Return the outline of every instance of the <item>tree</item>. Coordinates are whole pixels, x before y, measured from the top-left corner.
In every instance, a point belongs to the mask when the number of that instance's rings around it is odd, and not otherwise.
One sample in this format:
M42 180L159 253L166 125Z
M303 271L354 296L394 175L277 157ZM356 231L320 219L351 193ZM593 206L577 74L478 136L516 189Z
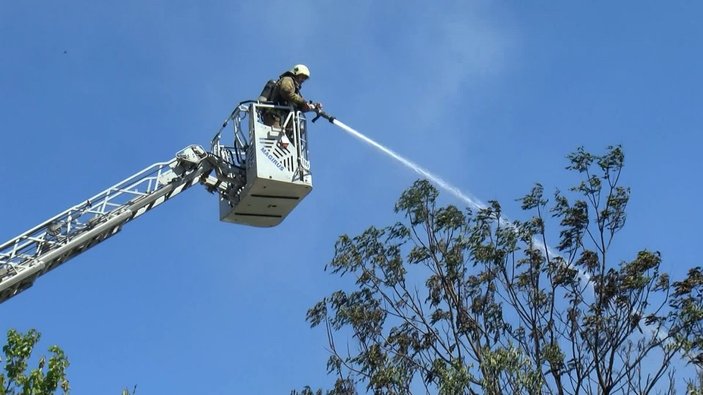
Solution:
M687 395L703 395L703 370L698 369L697 373L697 377L687 380Z
M568 156L568 169L578 174L580 181L566 193L556 191L551 205L539 183L520 202L530 218L523 221L506 221L498 201L479 209L462 211L453 206L437 207L438 191L428 181L420 180L402 194L394 209L406 220L384 228L371 227L356 237L340 236L329 269L340 276L354 276L355 290L338 290L310 308L306 316L312 327L323 326L327 332L331 354L326 368L338 378L329 394L355 394L358 388L378 394L405 394L415 392L447 394L554 393L558 394L675 393L675 382L684 382L676 370L691 370L686 364L702 365L703 357L703 269L695 266L683 280L673 282L661 269L661 253L645 249L620 263L610 253L618 232L625 226L630 189L619 184L625 157L620 147L610 147L601 157L580 149ZM550 217L559 224L554 242L547 226ZM295 394L314 394L309 387ZM340 337L346 337L346 344L340 346Z
M0 374L0 395L47 395L54 394L60 391L66 395L69 391L69 382L66 378L66 370L69 365L68 360L59 346L48 347L51 354L48 360L43 355L39 360L35 369L28 371L28 361L36 344L40 338L40 333L32 329L23 334L11 328L7 335L7 344L3 346L5 369L4 374Z

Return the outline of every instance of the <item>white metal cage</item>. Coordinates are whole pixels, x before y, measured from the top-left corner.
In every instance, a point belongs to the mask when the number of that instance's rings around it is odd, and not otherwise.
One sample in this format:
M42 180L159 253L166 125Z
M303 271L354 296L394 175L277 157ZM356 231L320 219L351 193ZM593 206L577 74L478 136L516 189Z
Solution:
M223 221L262 227L274 226L280 223L312 189L312 175L310 169L306 123L304 115L290 107L257 102L239 104L228 120L232 123L234 138L232 145L223 145L221 131L215 137L212 142L212 151L215 155L230 160L232 165L246 171L246 183L238 190L220 194L220 219ZM267 112L274 112L280 120L280 125L268 125L263 122Z

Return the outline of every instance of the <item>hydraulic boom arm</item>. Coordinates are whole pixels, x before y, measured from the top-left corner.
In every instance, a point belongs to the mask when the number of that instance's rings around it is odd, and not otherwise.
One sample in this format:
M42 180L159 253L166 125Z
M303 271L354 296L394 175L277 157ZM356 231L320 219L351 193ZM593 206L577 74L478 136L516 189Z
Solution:
M30 287L37 278L120 231L123 225L166 201L197 183L202 183L211 191L232 188L239 189L244 183L244 177L219 157L208 153L199 146L190 146L179 152L174 159L167 162L156 163L121 182L12 239L0 246L0 303ZM214 169L216 176L210 176Z

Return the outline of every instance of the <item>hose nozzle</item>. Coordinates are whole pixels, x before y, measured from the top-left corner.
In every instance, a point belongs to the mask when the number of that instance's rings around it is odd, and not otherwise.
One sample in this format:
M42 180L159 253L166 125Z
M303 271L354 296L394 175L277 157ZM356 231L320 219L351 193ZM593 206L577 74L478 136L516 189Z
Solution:
M316 116L312 121L313 123L317 121L320 117L327 119L330 123L334 123L335 117L328 114L323 111L315 111L317 115Z

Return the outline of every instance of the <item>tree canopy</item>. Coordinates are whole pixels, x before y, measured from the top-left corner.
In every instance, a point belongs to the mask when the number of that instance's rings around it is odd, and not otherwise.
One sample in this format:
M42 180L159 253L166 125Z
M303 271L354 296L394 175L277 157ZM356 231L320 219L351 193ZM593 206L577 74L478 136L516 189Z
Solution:
M404 220L384 228L371 227L358 236L340 235L328 271L355 279L355 289L336 291L311 307L306 316L312 326L326 329L330 357L326 369L337 378L329 394L354 394L359 391L381 394L431 393L448 394L553 393L558 394L675 393L677 384L688 380L688 391L700 391L700 381L691 365L700 368L703 361L703 269L692 266L683 280L674 281L661 270L662 254L646 248L624 259L611 253L617 235L625 225L630 189L619 184L625 159L621 147L616 146L597 156L580 148L568 156L568 169L577 175L577 183L565 192L556 191L550 202L540 184L519 200L527 220L505 220L499 202L491 201L486 207L462 210L451 205L438 207L438 192L428 181L419 180L402 194L394 209ZM323 393L307 387L293 394Z
M40 333L33 329L29 329L25 334L11 328L7 334L7 343L3 346L4 360L4 372L0 374L0 395L49 395L57 393L67 394L69 390L69 382L66 377L66 370L69 365L68 360L59 346L49 346L50 357L40 356L36 368L29 370L29 360L36 345L40 338Z

